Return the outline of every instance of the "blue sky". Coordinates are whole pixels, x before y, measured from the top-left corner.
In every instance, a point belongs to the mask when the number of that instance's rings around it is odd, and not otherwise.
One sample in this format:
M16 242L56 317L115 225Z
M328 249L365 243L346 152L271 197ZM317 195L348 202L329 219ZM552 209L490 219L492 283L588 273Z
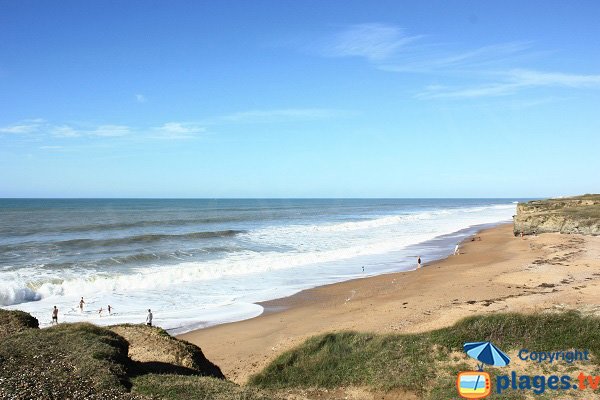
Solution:
M536 197L600 192L600 4L596 1L244 1L0 1L0 197Z

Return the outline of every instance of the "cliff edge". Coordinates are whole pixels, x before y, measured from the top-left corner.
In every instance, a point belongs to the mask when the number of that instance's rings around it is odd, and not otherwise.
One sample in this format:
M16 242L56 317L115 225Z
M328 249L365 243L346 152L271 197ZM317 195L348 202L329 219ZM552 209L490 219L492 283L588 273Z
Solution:
M514 235L522 234L526 235L538 233L557 232L571 234L600 235L600 194L587 194L581 196L533 201L517 204L517 214L513 216L514 224Z

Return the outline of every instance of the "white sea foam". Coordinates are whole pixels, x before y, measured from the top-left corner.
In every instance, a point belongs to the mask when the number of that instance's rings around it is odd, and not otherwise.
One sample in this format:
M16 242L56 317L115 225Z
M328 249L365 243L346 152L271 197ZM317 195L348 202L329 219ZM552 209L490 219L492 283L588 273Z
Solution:
M42 271L38 268L25 268L1 273L0 294L0 305L26 310L40 318L42 325L47 323L49 311L53 305L58 305L63 319L68 321L87 320L102 324L143 321L146 308L152 308L160 325L177 331L255 316L261 312L261 308L251 303L291 294L302 289L357 276L358 264L367 265L369 274L413 268L413 262L406 259L408 248L442 235L446 235L474 225L493 223L508 220L514 211L514 204L455 208L406 213L399 215L382 215L360 220L344 222L265 226L239 235L239 240L266 247L269 251L254 251L246 250L228 254L222 258L198 261L188 261L173 265L150 264L143 267L111 272L89 269L61 271ZM101 317L97 311L109 304L115 308L116 315ZM87 299L86 313L80 314L76 306L80 295Z
M27 282L19 281L3 281L0 284L0 306L40 300L42 297L41 293L35 291L28 287Z

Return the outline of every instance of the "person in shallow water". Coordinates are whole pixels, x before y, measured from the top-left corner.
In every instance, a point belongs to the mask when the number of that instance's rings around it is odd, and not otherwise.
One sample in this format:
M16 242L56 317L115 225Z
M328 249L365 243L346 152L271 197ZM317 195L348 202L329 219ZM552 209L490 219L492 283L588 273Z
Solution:
M108 314L111 315L112 313L112 309L111 305L108 305L107 310L108 308Z
M421 258L419 255L417 262L417 267L418 269L422 267L422 263Z
M58 309L55 305L52 311L52 316L51 325L54 324L58 324L58 318L57 320L58 314Z
M153 315L150 308L149 310L148 308L148 313L146 319L146 323L148 326L152 326L152 323Z
M83 309L85 302L82 296L81 299L79 303L79 307L81 314L83 311Z

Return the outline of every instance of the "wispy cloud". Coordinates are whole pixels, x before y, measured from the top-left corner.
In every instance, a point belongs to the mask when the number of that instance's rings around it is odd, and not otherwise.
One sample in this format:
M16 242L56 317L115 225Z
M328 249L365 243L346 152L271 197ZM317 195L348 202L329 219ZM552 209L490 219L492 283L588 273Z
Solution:
M531 42L508 42L478 47L473 49L461 50L452 50L441 44L423 44L419 46L415 46L408 51L397 55L393 58L377 65L378 69L394 72L407 72L429 74L451 74L468 71L470 73L486 68L495 68L507 64L513 64L530 56Z
M23 121L6 126L0 128L0 134L37 134L41 136L49 134L52 136L62 138L73 138L87 136L110 137L116 137L125 136L131 134L133 129L128 126L111 124L95 126L78 127L66 124L60 124L58 125L47 122L42 119L32 119Z
M198 124L193 123L173 122L169 122L160 126L152 128L153 131L157 133L156 137L168 139L184 139L191 138L199 134L206 132L206 128Z
M349 115L349 111L319 108L288 108L286 109L260 110L243 111L194 121L172 121L150 126L137 125L109 124L94 125L87 123L52 123L41 119L21 121L0 128L0 137L10 134L13 138L26 135L30 138L34 138L39 141L53 141L48 145L65 144L68 140L72 143L84 144L94 139L96 145L101 139L105 145L112 140L124 139L138 140L167 140L190 139L201 137L209 132L207 127L215 128L224 125L236 124L240 125L262 123L280 123L290 121L299 121L338 117ZM45 149L55 148L46 146Z
M328 57L362 57L378 69L395 72L410 72L419 73L448 72L455 69L474 69L527 57L530 53L532 43L524 41L492 44L469 49L457 49L458 44L434 42L431 36L420 34L410 35L402 28L396 25L380 23L369 23L349 26L340 31L322 39L316 46L319 54Z
M58 125L60 126L55 126L50 129L50 131L53 136L67 138L71 138L78 137L82 136L82 132L79 131L70 126L66 125Z
M321 47L321 53L326 56L333 57L364 57L370 61L377 62L388 59L396 54L403 46L420 38L420 36L407 36L402 29L397 26L379 23L369 23L353 25L325 40Z
M234 113L219 117L215 120L220 121L242 123L271 123L292 120L296 121L301 120L310 120L330 118L342 116L348 114L348 111L330 109L316 108L291 108L289 109L259 110L253 110Z
M583 75L520 69L516 69L506 72L498 73L498 81L493 83L488 83L466 87L430 86L416 96L420 98L471 98L504 96L513 94L523 89L541 87L591 88L600 88L600 75Z
M139 103L143 103L147 102L147 98L142 94L135 94L136 101Z
M112 125L102 125L94 127L75 127L68 125L48 126L47 129L53 136L63 138L71 138L91 136L104 137L119 137L126 136L132 133L133 129L128 126L122 125Z
M527 89L548 87L579 89L600 87L600 75L592 74L588 75L560 72L546 72L533 68L524 68L522 66L551 53L535 50L534 43L527 41L519 41L491 44L467 49L459 43L443 42L438 41L432 36L419 34L411 35L397 25L378 23L350 25L323 39L318 47L322 56L331 57L362 57L374 68L389 72L419 74L426 78L435 77L436 85L428 85L416 93L415 98L426 99L448 98L459 99L506 96L517 94ZM457 80L461 80L463 84L456 84Z
M130 127L123 125L101 125L87 132L90 135L98 136L103 137L119 137L128 135L133 132Z
M547 72L522 69L516 69L509 72L509 77L513 80L523 85L532 86L559 86L581 88L600 87L600 75L583 75L554 72Z
M27 134L36 132L40 128L45 121L41 119L32 119L30 120L26 120L16 123L2 127L0 127L0 133L9 134Z

